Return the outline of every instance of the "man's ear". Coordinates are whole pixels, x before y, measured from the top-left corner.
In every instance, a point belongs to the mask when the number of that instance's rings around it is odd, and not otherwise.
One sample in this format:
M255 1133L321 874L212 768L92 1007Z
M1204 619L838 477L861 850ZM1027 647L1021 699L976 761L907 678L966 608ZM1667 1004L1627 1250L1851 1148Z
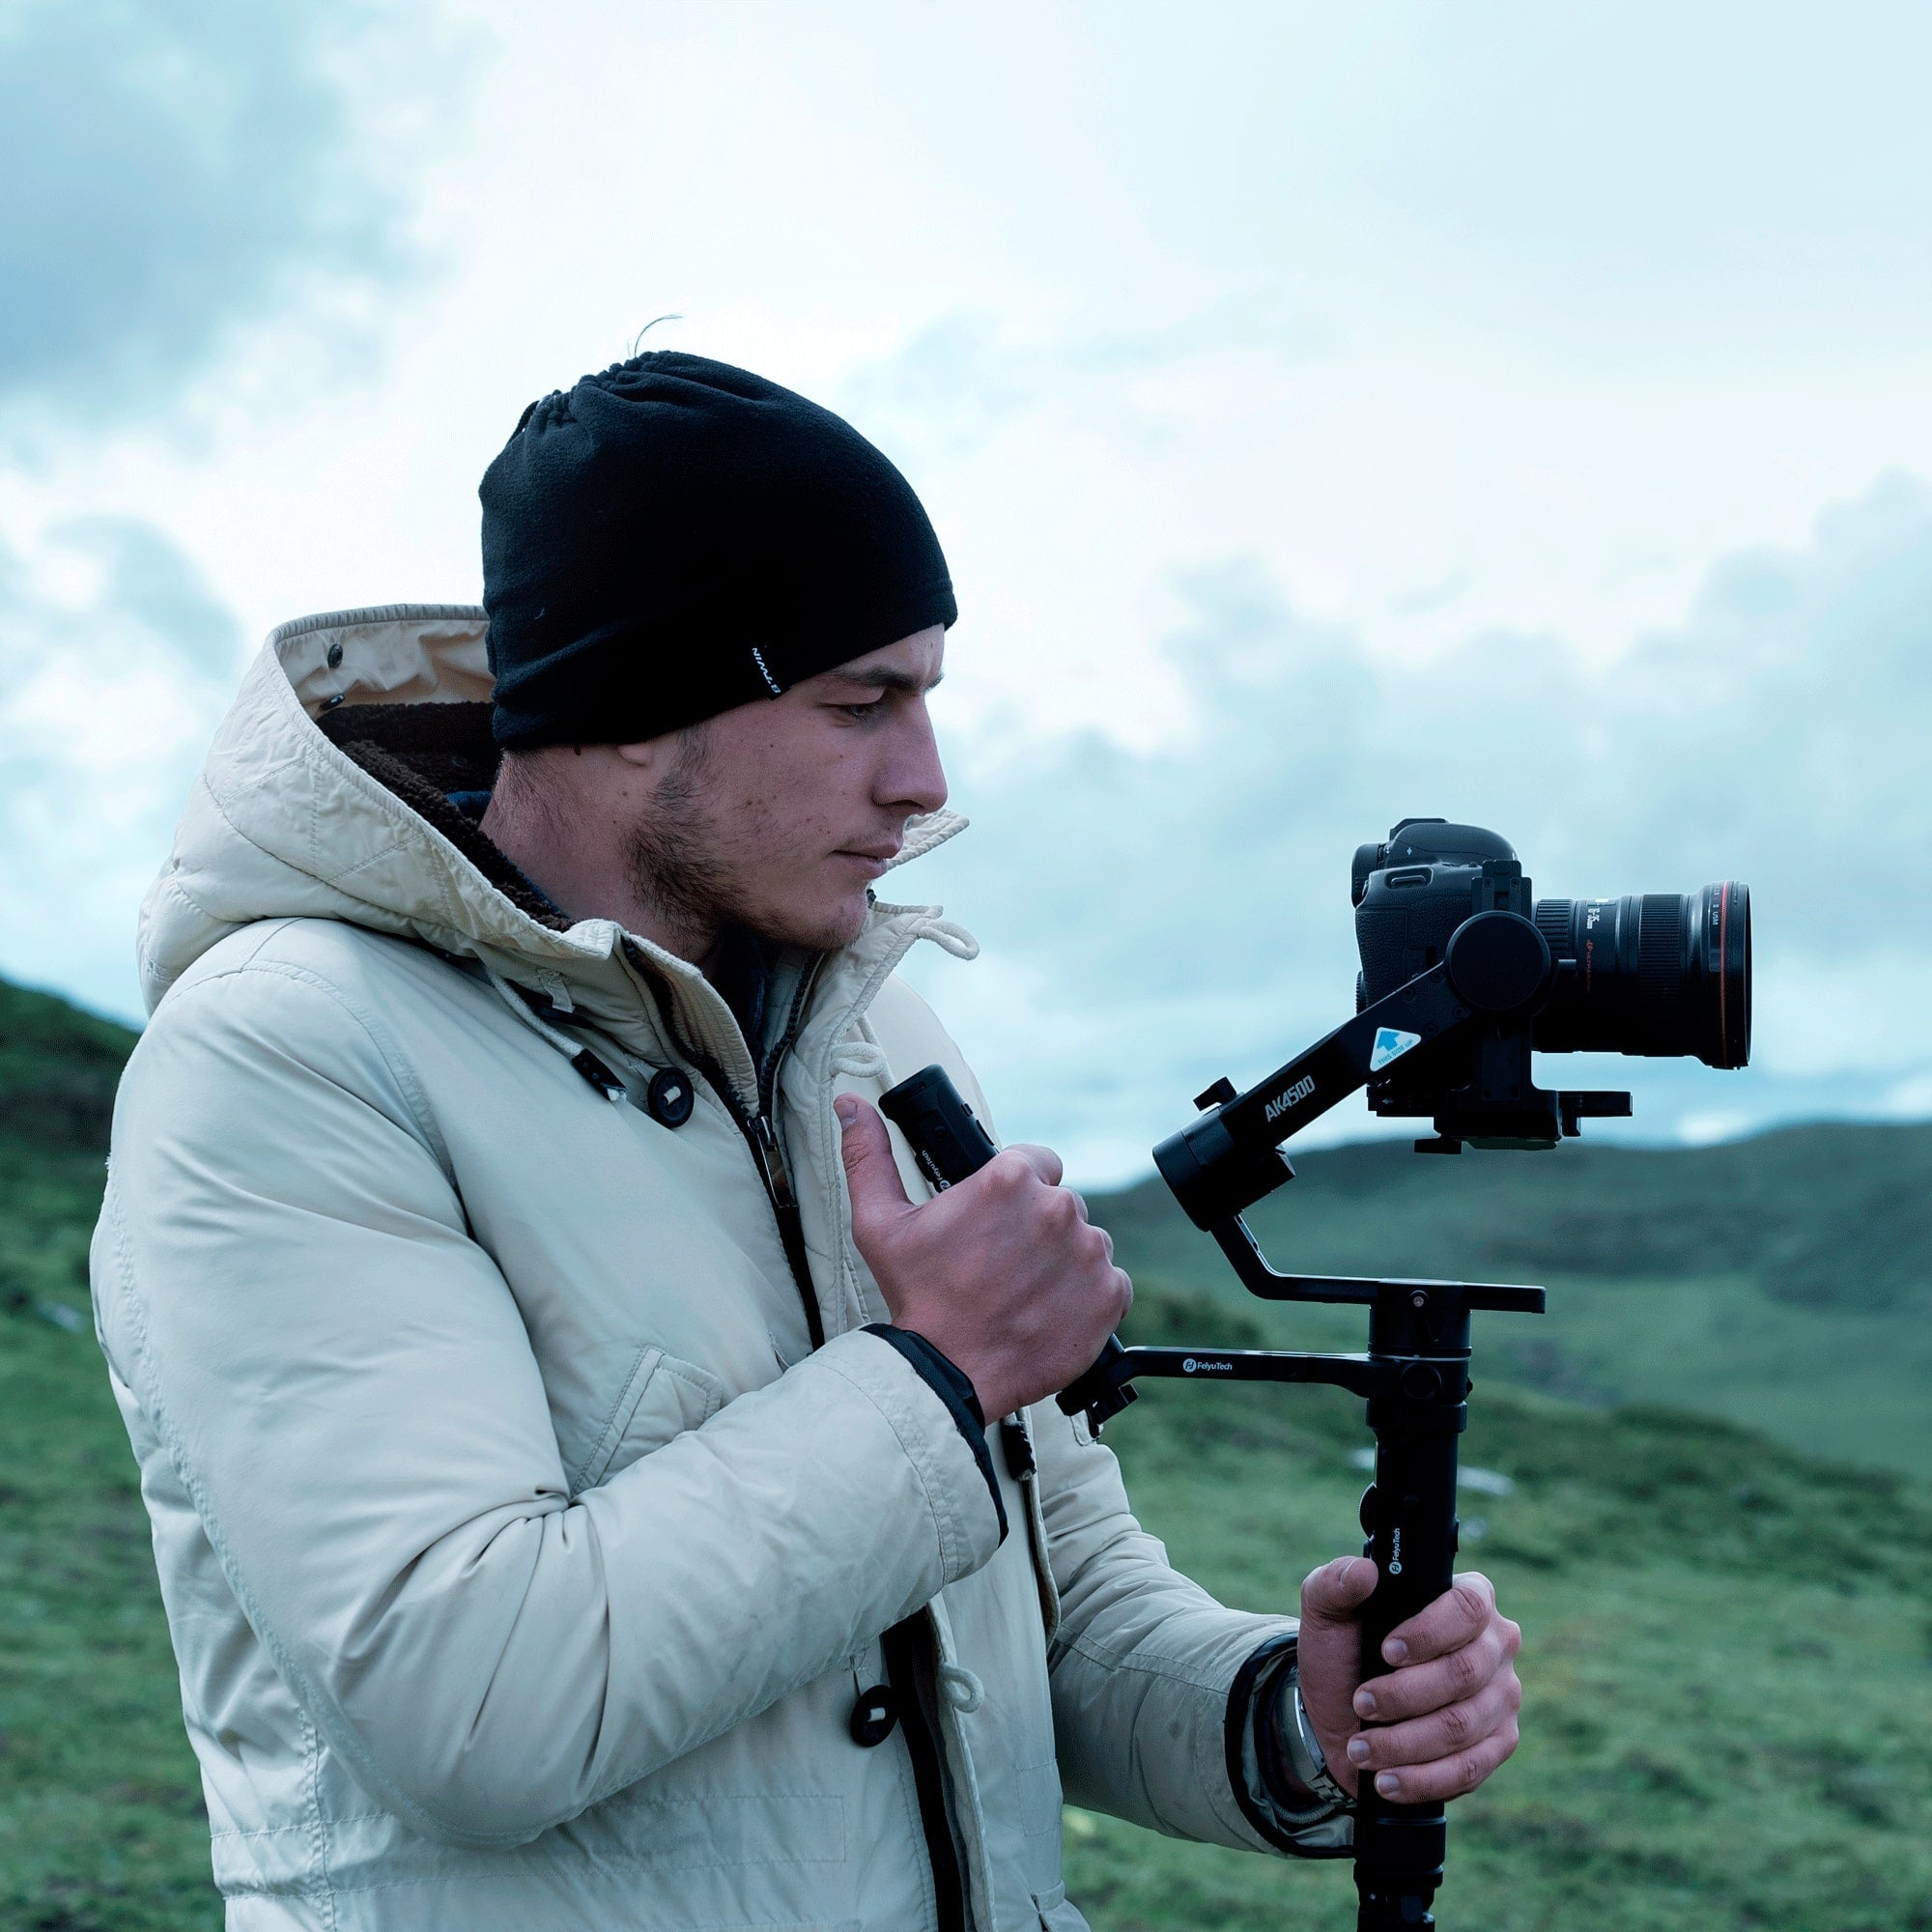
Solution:
M668 773L678 768L688 731L673 731L651 739L603 748L638 777L654 785Z
M651 739L607 747L617 758L648 779L655 780L669 771L688 772L702 764L709 744L710 721L706 720L667 732Z

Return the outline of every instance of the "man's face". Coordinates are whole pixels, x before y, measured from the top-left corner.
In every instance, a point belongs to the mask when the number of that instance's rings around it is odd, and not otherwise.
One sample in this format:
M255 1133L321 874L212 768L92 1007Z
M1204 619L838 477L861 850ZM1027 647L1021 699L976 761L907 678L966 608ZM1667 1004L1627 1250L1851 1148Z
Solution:
M821 951L847 944L865 924L868 889L901 846L907 819L941 808L948 791L925 701L942 673L945 633L937 625L795 686L776 700L750 702L667 742L618 748L620 758L642 765L651 782L631 844L632 890L697 938L729 923L777 942Z

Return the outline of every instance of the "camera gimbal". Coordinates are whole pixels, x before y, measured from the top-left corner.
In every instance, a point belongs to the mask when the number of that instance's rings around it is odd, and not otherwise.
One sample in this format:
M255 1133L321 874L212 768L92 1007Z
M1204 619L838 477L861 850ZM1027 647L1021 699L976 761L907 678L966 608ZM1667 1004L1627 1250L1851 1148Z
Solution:
M1457 1439L1466 1426L1472 1312L1543 1313L1543 1287L1281 1273L1267 1262L1242 1215L1294 1175L1281 1144L1364 1086L1377 1115L1431 1119L1436 1131L1417 1151L1459 1154L1463 1146L1548 1150L1590 1118L1629 1115L1628 1093L1543 1091L1532 1080L1532 1051L1604 1050L1654 1057L1692 1055L1717 1067L1742 1067L1749 1054L1751 960L1749 891L1730 880L1693 894L1536 901L1514 849L1491 830L1435 818L1408 818L1356 853L1350 880L1362 963L1355 1017L1243 1093L1222 1078L1197 1097L1201 1118L1154 1148L1154 1164L1190 1220L1213 1236L1245 1288L1262 1300L1354 1304L1369 1310L1369 1349L1358 1355L1107 1344L1098 1359L1057 1399L1065 1413L1085 1413L1095 1433L1136 1398L1136 1377L1335 1384L1364 1398L1376 1446L1375 1475L1359 1513L1378 1582L1362 1614L1364 1673L1379 1675L1385 1636L1451 1586L1457 1544ZM1364 1781L1356 1804L1353 1849L1360 1932L1430 1927L1447 1842L1443 1804L1390 1804ZM994 1154L993 1145L940 1067L931 1065L881 1097L936 1188L963 1179Z
M1363 1616L1364 1670L1378 1675L1382 1639L1450 1586L1457 1545L1457 1438L1465 1426L1472 1311L1543 1312L1542 1287L1285 1274L1270 1265L1242 1218L1244 1210L1293 1177L1279 1144L1407 1053L1494 1032L1535 1011L1553 973L1548 945L1527 919L1493 911L1465 922L1441 963L1379 1001L1243 1094L1223 1079L1199 1097L1204 1117L1155 1149L1156 1166L1190 1218L1215 1238L1247 1290L1264 1300L1360 1304L1369 1310L1369 1350L1360 1355L1108 1345L1100 1359L1058 1399L1066 1413L1084 1411L1095 1431L1136 1398L1135 1378L1332 1383L1365 1399L1377 1444L1375 1480L1362 1498L1361 1521L1379 1579ZM1442 1877L1446 1833L1442 1804L1387 1804L1365 1781L1357 1804L1353 1857L1359 1896L1358 1932L1432 1926L1431 1903ZM936 1186L960 1180L993 1155L993 1146L941 1067L930 1066L892 1090L881 1102ZM1622 1095L1563 1096L1551 1117L1560 1124L1584 1112L1628 1111Z

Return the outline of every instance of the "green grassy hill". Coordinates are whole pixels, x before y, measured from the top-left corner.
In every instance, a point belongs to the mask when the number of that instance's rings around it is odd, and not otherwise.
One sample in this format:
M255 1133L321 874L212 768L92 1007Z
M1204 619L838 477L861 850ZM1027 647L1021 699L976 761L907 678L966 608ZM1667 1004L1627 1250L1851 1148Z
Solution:
M0 1927L15 1932L156 1932L218 1927L221 1912L208 1874L207 1823L185 1736L134 1468L88 1321L87 1246L99 1199L113 1089L134 1036L47 997L0 982Z
M1808 1438L1802 1404L1774 1418L1786 1443L1716 1417L1605 1401L1693 1344L1769 1387L1797 1386L1774 1348L1729 1349L1786 1317L1813 1322L1806 1371L1901 1388L1928 1245L1910 1219L1926 1137L1825 1128L1703 1153L1427 1163L1368 1148L1311 1158L1270 1233L1284 1261L1549 1276L1578 1311L1542 1346L1504 1335L1529 1321L1487 1317L1492 1358L1515 1348L1512 1387L1485 1376L1466 1456L1516 1480L1512 1494L1470 1496L1465 1544L1526 1628L1524 1749L1490 1789L1458 1806L1441 1924L1504 1932L1586 1925L1594 1932L1932 1932L1932 1498L1909 1473L1840 1465L1789 1445ZM128 1036L40 996L0 986L0 1927L36 1932L210 1932L221 1922L133 1471L84 1311L84 1245L98 1200L105 1109ZM1328 1391L1152 1386L1111 1429L1144 1517L1182 1563L1232 1603L1283 1607L1308 1566L1353 1544L1361 1406ZM1347 1866L1302 1866L1186 1846L1073 1810L1066 1819L1070 1885L1099 1932L1240 1932L1352 1924ZM1217 1284L1221 1266L1143 1189L1105 1206L1144 1282L1132 1327L1140 1339L1256 1342L1289 1328L1306 1341L1322 1317L1261 1308ZM1887 1302L1804 1295L1861 1244L1898 1257ZM1643 1279L1576 1263L1577 1243L1628 1210L1642 1228ZM1662 1332L1663 1314L1729 1295L1731 1313ZM1673 1398L1719 1408L1740 1384L1692 1379ZM1698 1203L1726 1233L1723 1269L1709 1266ZM1861 1324L1895 1357L1823 1345ZM1534 1379L1590 1394L1597 1407L1520 1385ZM1884 1234L1885 1189L1898 1188L1899 1237ZM1778 1216L1775 1238L1751 1228L1756 1204ZM1836 1219L1868 1182L1874 1206Z
M1416 1156L1405 1142L1363 1144L1295 1157L1300 1178L1258 1207L1249 1220L1277 1267L1546 1282L1552 1291L1547 1317L1478 1317L1478 1376L1591 1402L1641 1401L1722 1415L1826 1457L1932 1473L1932 1125L1833 1125L1799 1127L1708 1150L1658 1151L1572 1144L1551 1152ZM1205 1287L1260 1319L1272 1346L1361 1347L1362 1318L1345 1310L1264 1309L1237 1287L1214 1244L1189 1226L1157 1181L1093 1202L1135 1277Z

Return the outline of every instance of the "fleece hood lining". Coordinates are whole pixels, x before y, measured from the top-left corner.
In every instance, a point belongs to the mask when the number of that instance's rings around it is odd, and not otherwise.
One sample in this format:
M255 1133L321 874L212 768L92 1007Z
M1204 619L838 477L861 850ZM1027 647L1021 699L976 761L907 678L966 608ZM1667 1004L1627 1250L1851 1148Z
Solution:
M495 890L534 922L561 933L573 923L549 903L478 825L448 802L450 791L493 789L501 757L491 731L491 705L485 701L344 704L324 712L315 722L325 737L458 849Z

